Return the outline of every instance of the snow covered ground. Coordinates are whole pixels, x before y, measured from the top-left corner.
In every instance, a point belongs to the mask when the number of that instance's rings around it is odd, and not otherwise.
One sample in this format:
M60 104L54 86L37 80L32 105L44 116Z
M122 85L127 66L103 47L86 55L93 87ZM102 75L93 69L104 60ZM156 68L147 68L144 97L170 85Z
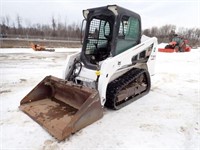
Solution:
M64 141L59 143L40 126L25 114L18 109L19 104L22 98L39 82L47 75L53 75L59 77L62 75L62 69L67 55L80 49L58 49L54 52L35 52L30 49L0 49L0 127L0 149L24 149L55 150L59 149L76 150L83 150L93 149L102 150L106 149L135 150L190 150L200 150L200 58L200 49L194 49L188 53L157 53L156 75L152 76L152 87L150 93L137 101L127 106L120 110L116 111L105 109L103 118L78 132Z

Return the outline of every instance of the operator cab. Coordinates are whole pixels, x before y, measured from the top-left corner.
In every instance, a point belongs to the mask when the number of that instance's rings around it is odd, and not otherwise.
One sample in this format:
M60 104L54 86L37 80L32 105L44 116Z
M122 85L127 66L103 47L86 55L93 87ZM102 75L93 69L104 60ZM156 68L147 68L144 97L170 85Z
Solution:
M140 43L141 33L141 25L140 16L135 13L123 8L116 5L109 5L109 6L90 9L83 11L83 15L86 21L87 21L85 31L83 46L81 56L82 61L86 67L90 69L95 69L94 70L98 68L100 62L108 58L109 57L113 57Z

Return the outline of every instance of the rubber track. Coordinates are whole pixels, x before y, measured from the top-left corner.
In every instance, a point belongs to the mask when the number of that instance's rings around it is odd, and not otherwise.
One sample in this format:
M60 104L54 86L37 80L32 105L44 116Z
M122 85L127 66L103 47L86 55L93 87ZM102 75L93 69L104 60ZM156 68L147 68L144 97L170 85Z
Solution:
M147 70L144 69L134 68L133 69L129 71L120 77L116 79L110 83L109 84L107 90L106 97L106 101L105 106L112 109L117 110L125 106L134 101L147 94L150 90L151 85L150 76ZM142 74L144 74L146 78L147 86L146 90L138 94L134 97L126 101L125 101L118 105L116 105L116 101L117 93L119 93L119 91L125 87L130 83L132 82Z

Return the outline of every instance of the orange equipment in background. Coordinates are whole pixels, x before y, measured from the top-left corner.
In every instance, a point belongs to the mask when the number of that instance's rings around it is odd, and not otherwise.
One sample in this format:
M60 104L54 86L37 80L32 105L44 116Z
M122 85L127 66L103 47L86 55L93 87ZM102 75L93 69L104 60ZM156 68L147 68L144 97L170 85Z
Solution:
M41 46L37 44L31 43L31 48L36 51L41 51L45 50L45 47L43 46Z
M31 48L36 51L47 51L54 52L56 50L54 49L46 49L45 46L42 46L38 44L31 43Z
M158 51L161 52L170 52L168 53L177 52L189 52L191 51L191 47L188 45L186 44L188 44L188 40L184 39L183 38L178 36L179 35L175 35L175 36L169 44L164 47L166 48L159 48Z

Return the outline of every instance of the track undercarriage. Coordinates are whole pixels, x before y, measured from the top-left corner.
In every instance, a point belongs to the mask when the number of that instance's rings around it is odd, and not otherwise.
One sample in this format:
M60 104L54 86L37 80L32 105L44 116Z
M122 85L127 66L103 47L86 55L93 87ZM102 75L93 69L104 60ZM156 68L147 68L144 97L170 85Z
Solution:
M108 107L116 110L121 108L136 100L141 97L145 95L149 92L151 86L150 77L148 71L147 71L143 69L134 68L126 73L120 77L111 82L108 86L107 92L106 97L107 95L107 100L105 104Z

